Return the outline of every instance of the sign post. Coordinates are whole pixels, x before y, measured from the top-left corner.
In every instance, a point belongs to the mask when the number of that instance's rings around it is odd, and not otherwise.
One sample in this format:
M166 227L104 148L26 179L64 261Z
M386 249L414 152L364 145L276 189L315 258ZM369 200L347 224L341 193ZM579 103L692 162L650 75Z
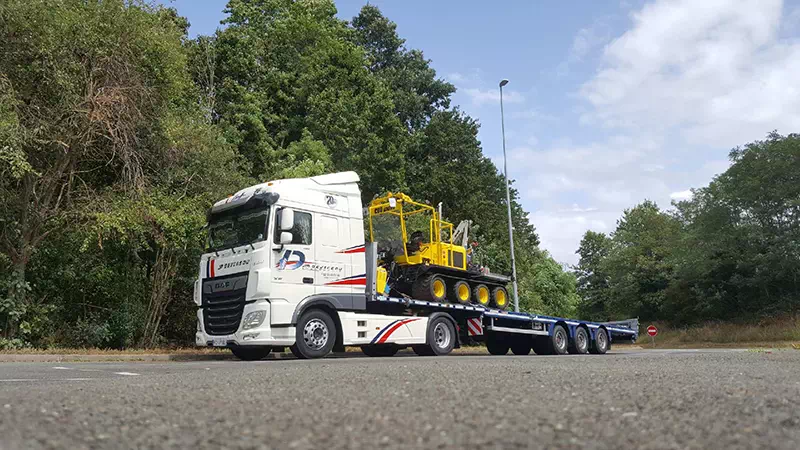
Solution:
M658 333L658 329L653 325L649 325L651 326L648 326L647 331L648 335L651 336L652 342L653 347L655 348L655 337Z

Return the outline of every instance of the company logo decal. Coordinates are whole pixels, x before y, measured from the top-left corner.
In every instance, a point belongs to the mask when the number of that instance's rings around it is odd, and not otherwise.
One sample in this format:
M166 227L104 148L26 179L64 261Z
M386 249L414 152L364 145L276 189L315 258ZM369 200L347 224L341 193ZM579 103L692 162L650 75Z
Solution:
M333 208L337 205L337 201L335 197L331 195L326 195L325 197L326 205L329 207Z
M306 258L304 253L300 251L296 250L287 250L275 266L280 270L295 270L303 266L306 262ZM290 259L294 257L297 259Z

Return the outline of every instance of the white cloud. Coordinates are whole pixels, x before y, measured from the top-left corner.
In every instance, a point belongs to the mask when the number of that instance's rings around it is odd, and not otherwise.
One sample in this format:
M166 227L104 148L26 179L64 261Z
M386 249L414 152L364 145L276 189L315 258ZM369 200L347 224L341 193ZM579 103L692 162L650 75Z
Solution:
M463 90L470 98L473 104L477 106L480 106L486 103L500 103L500 95L499 88L495 89L484 90L477 88L468 88ZM519 92L511 90L503 90L503 100L505 104L523 103L525 99L523 95Z
M772 129L788 130L800 124L800 87L796 82L800 67L800 41L779 38L783 8L780 0L662 0L650 4L632 15L633 27L606 47L603 66L593 79L583 85L580 93L595 107L584 119L612 127L671 129L691 144L719 147L729 147L763 136Z
M462 74L457 72L446 75L445 77L447 80L453 83L459 83L465 81L466 77Z
M680 191L671 193L670 195L670 199L679 201L691 199L693 196L693 194L691 190L683 190L685 191Z
M578 99L583 101L579 132L540 150L534 145L512 148L508 162L525 204L531 205L532 217L544 246L561 262L576 263L574 252L585 230L611 232L623 210L649 198L667 209L671 200L691 198L687 187L701 187L730 166L726 159L729 148L762 138L773 128L785 133L797 131L800 119L800 26L793 10L785 10L780 0L655 0L630 15L632 27L605 45L598 70L579 88ZM570 58L579 57L590 44L587 31L577 33ZM582 211L589 205L597 210Z

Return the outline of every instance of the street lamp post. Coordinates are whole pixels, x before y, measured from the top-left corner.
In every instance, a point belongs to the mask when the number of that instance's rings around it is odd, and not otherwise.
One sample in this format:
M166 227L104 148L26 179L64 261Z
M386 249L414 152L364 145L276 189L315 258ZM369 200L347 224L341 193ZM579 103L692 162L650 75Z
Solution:
M499 82L500 94L501 116L501 124L503 144L504 166L504 174L506 182L507 205L508 215L508 222L512 271L512 277L514 300L514 310L519 313L519 305L517 279L516 270L513 234L512 217L510 195L510 184L508 175L504 126L503 95L503 87L508 83L508 79L504 79Z

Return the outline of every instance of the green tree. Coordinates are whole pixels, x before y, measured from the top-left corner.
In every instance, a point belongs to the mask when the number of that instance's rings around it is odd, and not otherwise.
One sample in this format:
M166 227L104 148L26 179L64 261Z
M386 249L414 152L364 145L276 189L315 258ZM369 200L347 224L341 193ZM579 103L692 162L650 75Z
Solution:
M412 132L422 129L436 111L447 109L450 104L450 97L455 91L455 86L437 77L435 71L419 49L408 50L404 47L405 40L399 37L396 31L396 24L384 16L376 6L365 5L351 23L354 30L354 41L365 50L371 70L390 87L395 110L402 123Z
M800 257L800 135L782 136L773 131L764 141L757 141L730 151L731 167L712 181L707 187L694 190L692 199L678 203L676 215L682 225L685 235L676 251L676 279L671 297L671 315L682 320L695 320L705 318L732 318L750 314L768 314L798 310Z
M335 17L336 9L331 1L230 0L225 11L230 15L225 22L227 27L217 33L215 48L215 116L229 131L228 136L252 165L252 175L264 178L274 177L289 145L302 139L304 131L325 146L336 170L355 170L360 174L365 200L384 190L404 187L404 164L403 127L395 115L390 90L370 73L364 52L349 39L351 31L344 22Z
M675 219L661 211L654 202L645 201L633 208L625 210L612 235L613 247L604 262L600 264L601 271L608 274L611 291L611 297L608 310L616 317L633 315L648 319L660 318L673 269L670 258L680 230Z
M576 252L580 257L578 264L574 270L577 281L577 292L581 299L578 306L578 315L582 318L594 320L609 320L609 316L606 310L610 295L609 282L609 277L604 268L606 261L612 248L612 240L605 234L588 230L584 235Z

